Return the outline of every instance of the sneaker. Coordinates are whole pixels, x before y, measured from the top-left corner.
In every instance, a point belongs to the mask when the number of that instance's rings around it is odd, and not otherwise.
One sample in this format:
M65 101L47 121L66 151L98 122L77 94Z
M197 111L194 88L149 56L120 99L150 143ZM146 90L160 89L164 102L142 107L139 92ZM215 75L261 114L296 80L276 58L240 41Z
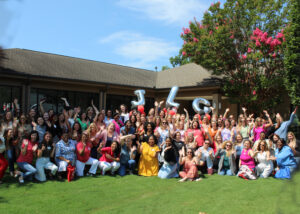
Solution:
M179 182L183 182L187 181L183 178L178 181Z
M19 177L19 183L23 184L24 183L24 179L22 175Z
M202 180L202 178L197 178L195 181L197 182Z
M94 177L95 175L92 173L87 173L86 176L90 177Z
M10 172L10 176L12 177L16 176L14 174L14 172Z

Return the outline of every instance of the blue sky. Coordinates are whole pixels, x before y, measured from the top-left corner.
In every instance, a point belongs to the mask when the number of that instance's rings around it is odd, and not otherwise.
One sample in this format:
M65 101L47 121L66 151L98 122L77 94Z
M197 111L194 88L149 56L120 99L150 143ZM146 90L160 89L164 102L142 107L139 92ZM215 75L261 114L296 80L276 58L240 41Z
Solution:
M4 48L21 48L81 58L129 66L146 69L153 70L157 66L159 71L163 65L171 66L168 59L172 56L177 55L182 43L180 36L183 27L187 27L189 21L195 17L200 20L205 10L215 1L192 0L78 0L0 0L0 45Z

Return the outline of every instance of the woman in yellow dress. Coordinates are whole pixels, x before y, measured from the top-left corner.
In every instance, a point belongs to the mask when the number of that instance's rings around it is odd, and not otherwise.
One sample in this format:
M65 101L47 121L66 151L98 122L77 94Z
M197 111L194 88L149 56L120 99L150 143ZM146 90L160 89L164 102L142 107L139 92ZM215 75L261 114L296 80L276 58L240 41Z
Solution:
M156 138L153 134L148 137L148 143L144 141L141 145L137 142L139 147L138 150L141 155L140 157L138 174L144 176L157 176L158 174L159 168L158 157L158 153L160 152L159 148L156 144Z

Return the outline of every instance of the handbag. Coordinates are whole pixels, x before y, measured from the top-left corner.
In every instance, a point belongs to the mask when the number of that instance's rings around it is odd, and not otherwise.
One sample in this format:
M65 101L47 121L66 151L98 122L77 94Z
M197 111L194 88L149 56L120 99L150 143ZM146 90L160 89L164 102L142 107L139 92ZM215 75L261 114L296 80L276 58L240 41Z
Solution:
M75 174L75 166L72 166L70 163L67 167L67 176L68 182L72 182L70 181L74 180Z
M291 178L291 174L290 169L289 167L284 167L280 168L277 172L276 171L275 178L282 179L289 179Z

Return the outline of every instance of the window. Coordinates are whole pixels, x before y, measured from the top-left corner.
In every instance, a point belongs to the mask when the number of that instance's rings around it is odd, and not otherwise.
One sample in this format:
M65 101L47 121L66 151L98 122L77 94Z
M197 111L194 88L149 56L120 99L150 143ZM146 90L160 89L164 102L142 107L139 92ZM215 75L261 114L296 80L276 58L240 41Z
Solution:
M63 110L64 106L64 101L60 98L64 97L67 98L68 103L72 106L70 107L75 107L80 106L84 112L88 106L91 106L91 100L93 100L95 105L95 106L99 106L99 95L96 93L77 92L71 91L63 91L57 90L41 89L33 88L31 89L30 98L30 106L32 107L36 107L39 111L39 103L42 99L46 100L43 105L45 111L52 109L56 112L60 112Z
M6 107L8 103L10 107L11 105L11 104L15 98L17 98L21 109L22 106L20 105L22 104L21 95L21 87L15 86L5 86L1 85L0 88L0 102L1 108L0 112L3 113L4 111L4 104Z

